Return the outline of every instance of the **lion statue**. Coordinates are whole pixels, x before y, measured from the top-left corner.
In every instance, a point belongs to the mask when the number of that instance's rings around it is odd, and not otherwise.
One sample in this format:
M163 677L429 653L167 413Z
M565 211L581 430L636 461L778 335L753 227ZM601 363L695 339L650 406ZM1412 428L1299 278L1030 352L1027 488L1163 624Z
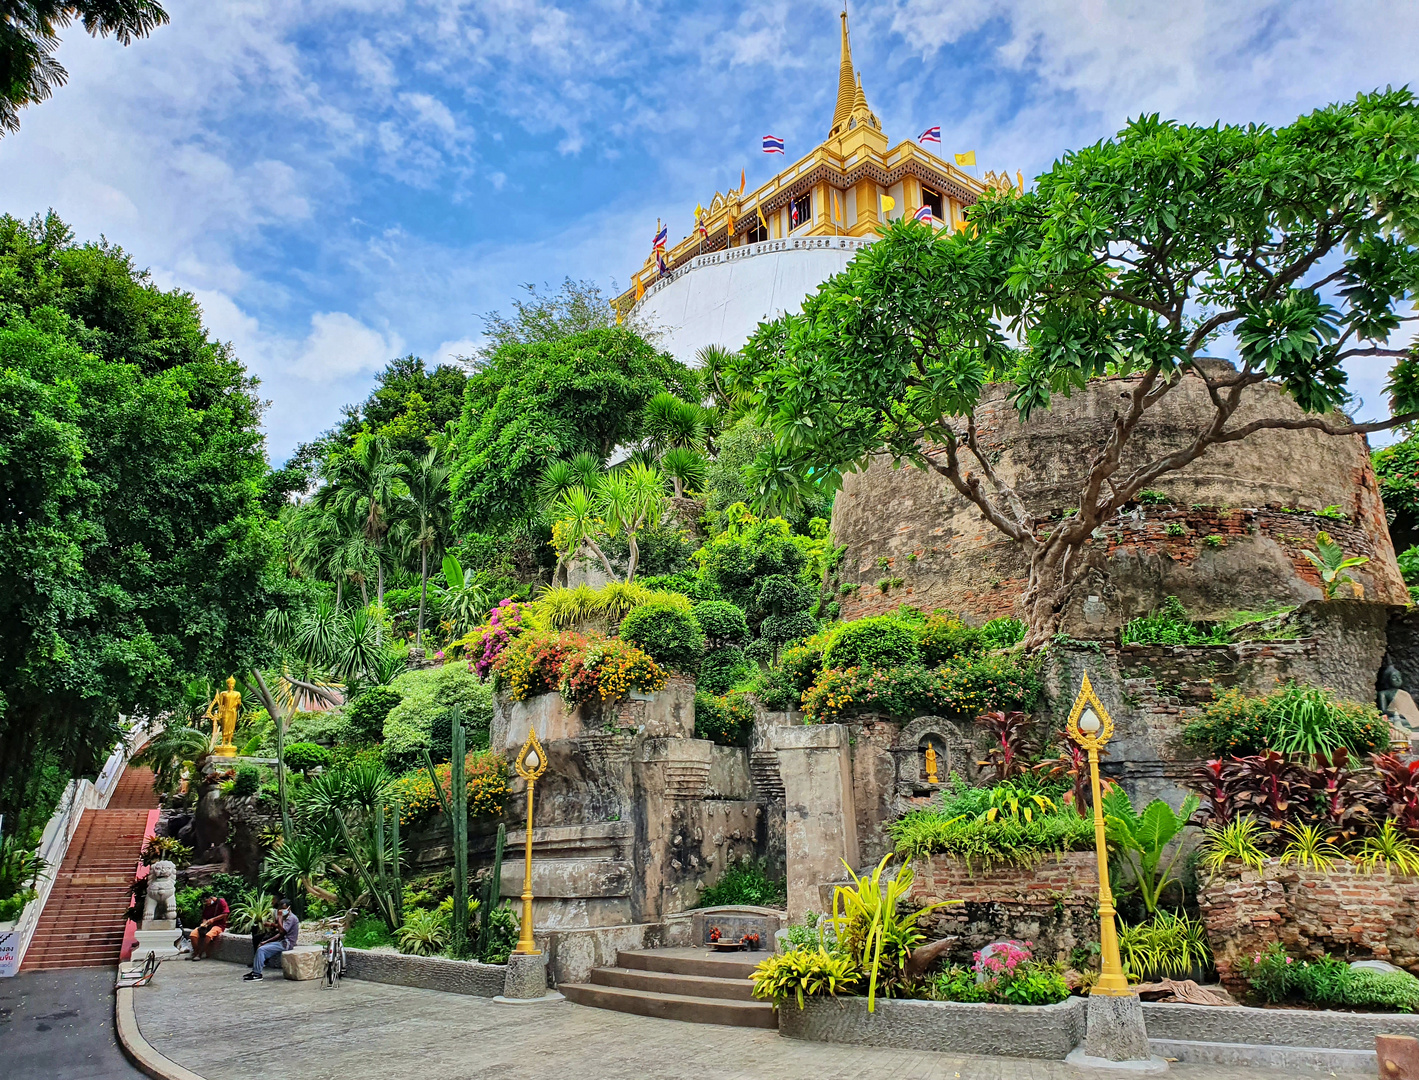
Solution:
M152 864L149 871L143 919L144 924L148 925L158 917L158 908L162 910L161 919L172 921L178 916L175 901L177 868L173 862L163 859Z

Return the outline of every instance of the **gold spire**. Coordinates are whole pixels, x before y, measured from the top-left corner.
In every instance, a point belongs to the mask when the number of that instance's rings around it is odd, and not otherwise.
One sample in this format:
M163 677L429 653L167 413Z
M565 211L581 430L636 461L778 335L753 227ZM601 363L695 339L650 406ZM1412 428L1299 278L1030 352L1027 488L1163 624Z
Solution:
M863 89L861 78L859 71L857 80L853 111L859 111L868 112L868 106Z
M831 130L836 131L840 125L846 122L852 112L857 92L857 83L855 78L850 49L847 10L841 13L842 27L840 74L837 101Z

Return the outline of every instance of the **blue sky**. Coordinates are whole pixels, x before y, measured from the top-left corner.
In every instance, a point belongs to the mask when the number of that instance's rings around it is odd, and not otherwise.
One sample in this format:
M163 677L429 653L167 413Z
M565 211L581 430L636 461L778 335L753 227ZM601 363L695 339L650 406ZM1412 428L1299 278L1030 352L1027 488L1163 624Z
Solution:
M689 230L693 207L748 172L751 187L783 161L758 152L763 132L785 136L790 159L825 136L836 90L839 3L828 0L680 3L627 0L169 0L172 24L127 49L71 29L59 53L71 80L51 101L23 112L21 133L0 140L0 210L25 216L53 207L86 239L102 234L125 247L165 286L192 290L212 327L261 379L272 459L335 423L341 404L362 399L387 358L413 351L433 361L471 352L481 333L480 313L504 307L522 285L573 277L621 285L644 256L657 215L669 219L673 236ZM947 151L976 149L981 167L1036 174L1063 151L1110 134L1130 115L1156 111L1182 120L1283 123L1327 101L1414 78L1419 9L1411 0L1131 0L886 0L852 5L853 49L868 97L894 143L939 122ZM1355 371L1360 396L1378 403L1381 371Z

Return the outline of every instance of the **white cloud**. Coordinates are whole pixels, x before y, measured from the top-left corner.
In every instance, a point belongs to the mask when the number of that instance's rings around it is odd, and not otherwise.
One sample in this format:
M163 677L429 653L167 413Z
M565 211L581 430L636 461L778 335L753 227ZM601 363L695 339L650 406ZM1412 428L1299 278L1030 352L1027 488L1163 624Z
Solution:
M311 330L294 357L289 370L304 380L321 383L379 370L403 349L403 340L396 334L385 335L344 312L325 312L311 315Z
M428 366L432 367L442 364L457 364L475 355L484 342L483 337L473 338L466 337L442 342L434 348L428 358Z

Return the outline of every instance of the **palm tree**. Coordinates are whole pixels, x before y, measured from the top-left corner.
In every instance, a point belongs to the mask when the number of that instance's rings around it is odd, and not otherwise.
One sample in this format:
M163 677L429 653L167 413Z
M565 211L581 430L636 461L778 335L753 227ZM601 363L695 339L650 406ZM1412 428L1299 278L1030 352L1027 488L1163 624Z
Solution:
M413 464L406 473L408 494L399 504L405 550L419 552L421 589L416 628L416 647L422 647L422 631L425 617L430 558L442 556L451 525L451 506L449 484L451 468L441 447L435 447L423 458Z
M408 468L382 436L360 435L350 452L334 456L326 467L325 484L316 494L316 504L322 509L335 509L359 516L362 538L373 552L377 576L376 603L383 604L385 539L392 524L391 508L407 491Z
M682 498L686 489L703 490L706 474L706 463L704 457L695 450L687 447L674 447L665 451L660 460L660 470L672 480L674 497Z
M692 402L686 402L663 390L650 399L644 410L644 422L648 448L658 455L673 447L682 447L699 450L704 446L705 422L702 407Z
M584 546L589 547L601 562L608 576L614 578L615 574L609 560L597 542L597 538L605 529L605 524L599 515L597 500L585 487L577 485L563 492L549 508L549 513L555 518L554 535L558 548L558 561L553 580L561 580L571 559Z
M627 468L608 475L602 482L595 496L595 512L605 523L606 529L613 534L624 530L628 541L629 555L626 581L633 581L639 558L637 535L642 529L654 527L658 523L665 504L664 478L660 471L636 461Z

